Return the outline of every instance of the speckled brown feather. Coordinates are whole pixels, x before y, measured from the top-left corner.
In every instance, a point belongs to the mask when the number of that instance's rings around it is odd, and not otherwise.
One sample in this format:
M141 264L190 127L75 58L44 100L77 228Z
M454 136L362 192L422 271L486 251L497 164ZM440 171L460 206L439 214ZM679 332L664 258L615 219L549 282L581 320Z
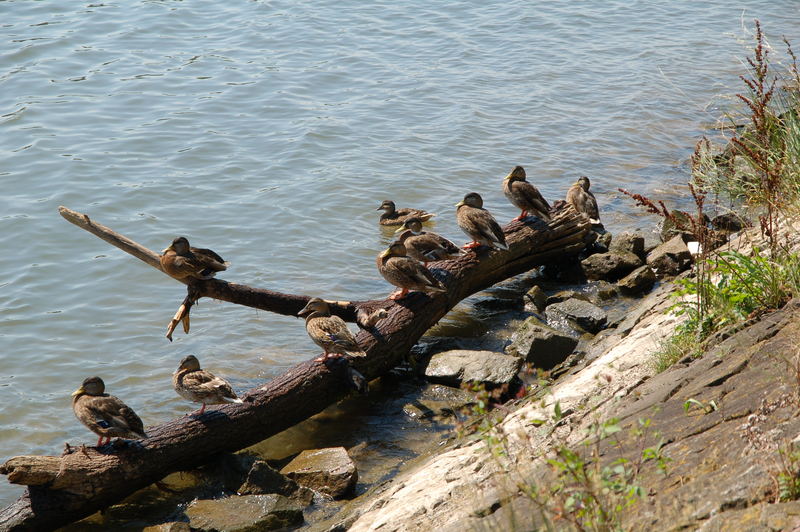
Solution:
M117 397L104 393L104 386L101 379L97 378L102 386L91 394L85 390L83 385L73 396L72 405L73 411L78 420L93 432L102 438L118 437L123 438L146 438L142 421L135 412ZM108 424L107 428L101 425ZM85 385L90 379L84 381Z
M590 184L589 179L585 177L581 177L576 183L571 186L566 195L566 201L575 208L575 210L588 216L593 223L599 223L599 208L595 196L589 190Z
M173 375L173 385L176 392L181 396L189 401L206 404L217 404L241 402L228 382L206 370L199 369L199 361L196 367L184 367L183 363Z
M175 239L171 245L165 249L160 259L160 263L164 272L173 277L179 279L193 278L198 279L208 279L214 276L217 272L226 270L228 265L218 254L209 249L190 247L187 241L183 236Z
M366 356L365 352L361 349L352 333L342 318L330 314L329 306L326 302L318 298L313 298L298 315L305 316L305 322L306 330L311 339L327 353L346 354L356 357Z
M422 232L418 234L414 234L410 229L401 234L398 240L405 245L407 255L412 258L422 262L428 262L438 260L443 260L457 257L461 252L459 248L453 243L447 239L435 233L429 232Z
M526 181L525 171L520 166L516 166L512 171L503 181L503 191L508 200L515 206L523 211L536 216L545 221L550 221L550 205L543 197L536 187L532 184Z
M426 292L444 292L445 288L431 273L416 260L406 256L405 246L399 242L394 242L389 248L377 257L376 266L383 277L390 283L404 290L416 290Z
M462 202L458 204L456 217L459 227L474 241L487 246L503 249L508 249L503 231L492 215L486 210L482 208L482 200L478 194L474 193L469 193Z

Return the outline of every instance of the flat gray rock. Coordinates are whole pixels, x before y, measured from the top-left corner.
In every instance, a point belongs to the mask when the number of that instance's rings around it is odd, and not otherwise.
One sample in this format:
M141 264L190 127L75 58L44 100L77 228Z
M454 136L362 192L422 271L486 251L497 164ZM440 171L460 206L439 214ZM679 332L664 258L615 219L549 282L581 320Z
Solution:
M595 334L604 328L607 322L607 315L605 311L589 302L578 299L570 299L566 301L548 306L546 310L547 319L549 324L566 322L568 325L576 327L583 331Z
M303 451L281 470L280 473L292 479L301 485L335 498L341 498L351 493L357 483L358 477L356 466L343 447L336 447Z
M512 336L512 342L506 349L507 354L521 357L535 366L547 370L564 361L573 351L578 343L577 339L553 328L543 323L535 317L530 317L524 321Z
M487 351L452 350L436 354L431 359L425 371L425 376L430 380L456 386L464 382L478 382L498 385L511 382L521 368L522 362L521 358L497 352Z
M629 252L637 255L640 259L644 259L645 242L643 235L636 233L624 232L614 237L609 247L609 252L615 252L620 253Z

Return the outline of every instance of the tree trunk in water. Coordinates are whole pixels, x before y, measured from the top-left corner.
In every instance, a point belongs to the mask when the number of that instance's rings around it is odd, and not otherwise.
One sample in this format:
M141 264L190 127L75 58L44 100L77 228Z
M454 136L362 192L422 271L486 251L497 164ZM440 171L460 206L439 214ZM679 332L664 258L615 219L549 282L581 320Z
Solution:
M343 365L309 361L298 364L260 388L250 390L242 398L244 403L223 405L198 417L188 416L148 428L148 438L137 442L114 441L113 449L102 454L94 448L73 449L61 457L45 456L14 457L0 467L0 473L7 474L10 482L29 486L25 494L0 513L0 531L49 529L68 524L115 503L172 472L195 468L219 453L244 449L301 422L347 395ZM375 309L387 309L387 317L359 332L356 338L368 357L351 361L354 367L372 381L398 364L422 335L463 298L544 263L576 255L594 238L589 221L569 208L557 212L549 224L528 218L528 223L512 222L505 227L508 251L492 250L483 247L452 260L430 263L430 269L447 288L447 293L431 297L415 291L400 301L339 302L331 308L335 314L364 326ZM191 284L195 297L209 297L287 315L295 315L309 301L309 296L284 294L212 279ZM63 217L160 270L159 255L72 210L59 208Z

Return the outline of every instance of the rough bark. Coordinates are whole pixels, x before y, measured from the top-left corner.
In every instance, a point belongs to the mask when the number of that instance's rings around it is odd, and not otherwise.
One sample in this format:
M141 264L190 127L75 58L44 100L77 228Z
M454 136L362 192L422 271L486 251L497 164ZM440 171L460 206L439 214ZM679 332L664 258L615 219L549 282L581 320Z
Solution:
M83 518L176 471L194 468L220 452L233 452L252 445L317 413L342 398L347 392L342 364L327 364L310 360L300 363L261 387L248 391L242 404L224 405L197 417L188 416L148 428L148 439L130 443L116 441L112 449L78 448L59 457L14 457L0 467L0 473L6 474L11 482L28 485L26 493L15 503L0 512L0 531L50 529ZM387 316L373 327L359 332L356 339L369 356L352 364L371 381L399 363L421 336L462 299L493 284L547 262L577 254L592 238L589 220L567 208L557 213L548 225L538 221L513 222L504 227L509 251L481 248L452 260L430 263L431 271L447 286L447 293L430 297L421 293L413 293L399 301L340 302L335 311L344 318L364 324L364 318L378 308L387 309ZM192 284L198 295L294 316L310 297L278 293L213 279ZM67 219L160 270L157 254L76 212L62 207L59 212Z

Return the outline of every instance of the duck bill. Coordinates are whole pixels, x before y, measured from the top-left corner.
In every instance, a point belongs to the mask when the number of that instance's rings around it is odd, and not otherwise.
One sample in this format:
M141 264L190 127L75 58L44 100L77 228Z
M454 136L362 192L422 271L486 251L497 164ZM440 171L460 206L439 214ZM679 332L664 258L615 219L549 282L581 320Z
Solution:
M162 254L167 252L170 251L174 251L174 248L172 244L171 243L168 247L162 250Z
M391 250L388 248L384 250L384 251L380 253L379 257L381 258L385 258L391 255Z
M73 397L86 393L85 392L83 386L81 386L70 395Z
M465 205L464 201L463 200L458 203L454 205L457 207L459 207Z
M407 229L405 226L401 226L401 227L397 229L394 233L394 234L398 234L401 233Z
M305 317L305 315L312 313L312 309L310 309L308 304L302 309L297 314L298 317Z

